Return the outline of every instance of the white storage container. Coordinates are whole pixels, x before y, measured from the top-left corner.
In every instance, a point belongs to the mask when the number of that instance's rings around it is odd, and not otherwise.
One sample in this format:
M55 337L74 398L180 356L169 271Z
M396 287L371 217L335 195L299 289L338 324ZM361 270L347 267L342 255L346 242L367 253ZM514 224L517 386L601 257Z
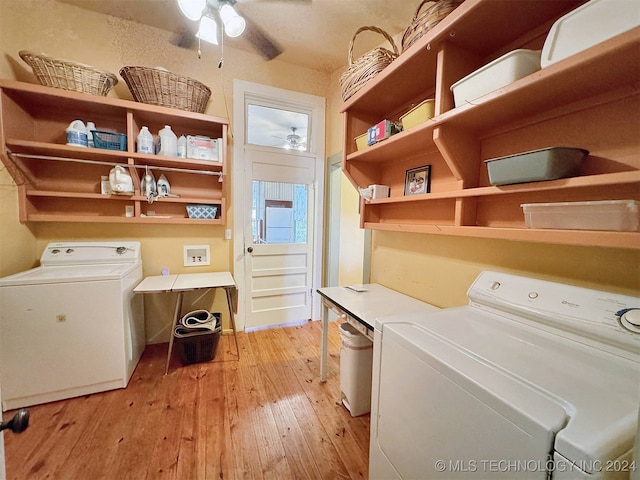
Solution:
M543 68L566 58L640 25L640 5L637 0L592 0L560 18L553 24L545 41L540 62Z
M510 52L482 67L452 85L451 89L453 93L455 106L458 107L474 100L490 92L510 84L539 70L541 52L536 50L518 49Z
M554 229L597 230L626 231L637 231L639 226L639 208L640 202L633 200L614 200L608 201L569 202L522 204L525 217L525 225L529 228Z
M341 346L340 353L340 377L341 401L354 417L370 412L371 400L371 394L373 351L373 343L365 336L358 332L356 328L345 322L340 325Z
M218 151L217 140L204 136L194 136L188 135L186 138L186 154L187 158L217 161L218 159Z

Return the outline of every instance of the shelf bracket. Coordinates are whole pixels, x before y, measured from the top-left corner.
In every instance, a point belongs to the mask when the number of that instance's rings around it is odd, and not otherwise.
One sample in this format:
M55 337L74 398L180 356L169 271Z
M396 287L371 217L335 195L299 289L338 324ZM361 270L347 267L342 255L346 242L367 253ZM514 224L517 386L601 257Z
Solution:
M440 125L434 129L433 138L445 161L457 180L463 181L463 188L470 188L478 186L479 180L480 152L480 144L477 138L473 135L450 126L446 125Z

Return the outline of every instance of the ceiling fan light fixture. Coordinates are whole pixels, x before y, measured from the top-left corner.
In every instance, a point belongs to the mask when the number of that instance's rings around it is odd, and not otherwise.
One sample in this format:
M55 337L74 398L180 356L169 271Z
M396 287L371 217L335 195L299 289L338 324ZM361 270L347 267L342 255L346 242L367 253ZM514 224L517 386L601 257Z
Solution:
M211 44L218 45L217 22L212 18L204 14L200 20L200 24L196 37Z
M239 15L232 6L228 4L225 4L220 7L219 13L224 26L225 33L232 38L240 36L244 32L246 25L244 18Z
M204 10L206 6L206 0L177 0L178 5L182 13L189 19L193 21L197 21L201 19Z

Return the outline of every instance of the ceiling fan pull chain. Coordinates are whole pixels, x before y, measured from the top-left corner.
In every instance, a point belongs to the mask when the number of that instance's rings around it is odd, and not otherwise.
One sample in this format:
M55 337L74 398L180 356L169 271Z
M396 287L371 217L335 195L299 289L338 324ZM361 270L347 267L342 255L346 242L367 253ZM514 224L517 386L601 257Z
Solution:
M222 24L221 31L222 29L221 38L221 55L220 60L218 64L218 69L220 69L223 67L224 51L224 24Z

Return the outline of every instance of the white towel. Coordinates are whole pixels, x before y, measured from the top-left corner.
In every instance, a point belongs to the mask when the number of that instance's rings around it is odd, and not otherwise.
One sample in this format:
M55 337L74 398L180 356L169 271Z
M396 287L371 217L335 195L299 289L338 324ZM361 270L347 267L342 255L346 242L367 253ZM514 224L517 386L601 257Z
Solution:
M200 335L213 332L218 328L216 316L205 310L197 310L188 313L182 317L181 322L174 328L174 336L178 338L182 338Z

